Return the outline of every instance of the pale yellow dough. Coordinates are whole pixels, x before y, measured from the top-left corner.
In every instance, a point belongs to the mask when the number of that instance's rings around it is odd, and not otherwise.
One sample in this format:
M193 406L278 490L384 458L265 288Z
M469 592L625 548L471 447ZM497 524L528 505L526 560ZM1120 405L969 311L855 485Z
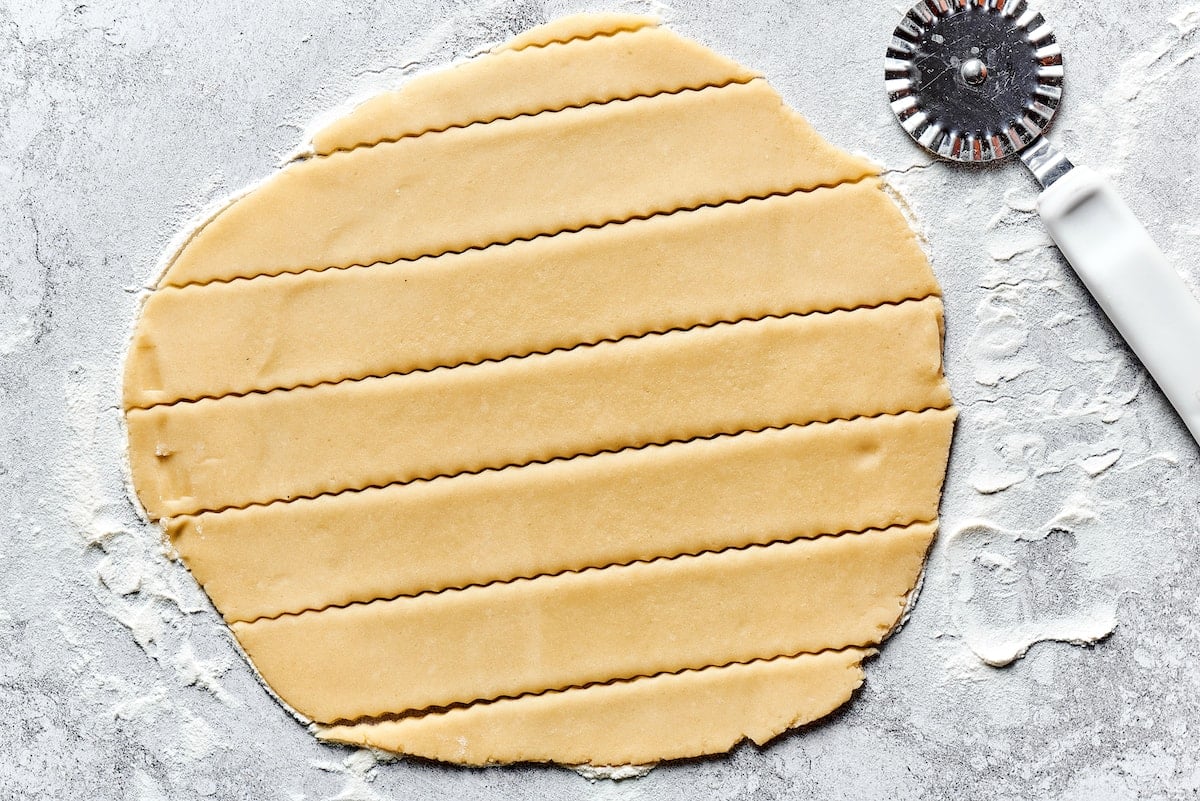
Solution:
M624 765L720 752L747 737L758 744L841 706L863 679L862 661L892 631L910 598L936 530L937 507L955 413L941 369L942 305L928 262L870 163L830 146L756 74L639 16L572 16L527 33L492 52L372 99L315 134L309 153L212 216L175 255L142 310L126 364L124 393L133 480L140 501L213 600L265 682L325 738L468 764L522 760Z

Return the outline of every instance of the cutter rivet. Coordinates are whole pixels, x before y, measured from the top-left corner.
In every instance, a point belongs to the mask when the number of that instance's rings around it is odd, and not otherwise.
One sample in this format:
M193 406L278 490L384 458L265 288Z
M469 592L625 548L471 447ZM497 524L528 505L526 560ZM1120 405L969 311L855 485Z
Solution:
M960 69L961 76L966 83L973 86L977 86L983 83L988 76L988 71L986 66L983 61L977 58L972 58L963 62Z

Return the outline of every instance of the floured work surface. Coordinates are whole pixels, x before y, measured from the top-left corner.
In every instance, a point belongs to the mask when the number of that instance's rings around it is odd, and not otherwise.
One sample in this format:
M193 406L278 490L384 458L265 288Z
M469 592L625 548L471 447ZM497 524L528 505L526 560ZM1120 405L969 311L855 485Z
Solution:
M954 413L941 370L941 302L927 262L870 164L827 145L760 77L641 18L596 14L569 18L532 31L490 54L374 99L315 135L312 152L218 212L180 249L144 306L126 366L125 397L134 485L272 690L327 738L467 764L529 760L622 765L720 752L747 737L758 743L836 709L862 682L861 662L898 622L932 540Z

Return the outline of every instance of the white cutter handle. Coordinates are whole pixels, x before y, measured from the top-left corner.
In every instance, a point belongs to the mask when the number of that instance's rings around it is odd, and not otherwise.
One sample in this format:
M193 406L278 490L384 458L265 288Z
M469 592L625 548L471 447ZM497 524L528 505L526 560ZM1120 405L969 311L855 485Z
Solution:
M1038 209L1048 229L1070 264L1175 407L1194 438L1200 444L1200 304L1110 182L1086 167L1075 167L1051 184L1039 197Z

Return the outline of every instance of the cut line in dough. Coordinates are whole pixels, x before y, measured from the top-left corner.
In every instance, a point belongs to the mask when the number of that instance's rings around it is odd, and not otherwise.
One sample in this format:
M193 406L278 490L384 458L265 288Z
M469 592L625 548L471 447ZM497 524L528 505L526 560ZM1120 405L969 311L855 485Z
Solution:
M172 544L228 621L247 620L378 597L390 597L695 552L850 530L884 527L937 518L937 499L918 491L941 477L939 459L949 446L951 411L931 411L650 447L487 474L441 479L247 509L172 518L167 524ZM345 553L355 553L357 570L346 571ZM481 540L494 547L480 551Z
M168 267L160 286L193 284L324 267L410 259L525 239L683 208L827 186L876 173L869 163L834 152L800 117L780 108L778 95L761 80L714 89L626 101L481 125L354 150L336 158L296 161L211 220ZM558 170L547 170L545 151L555 150ZM429 164L454 164L453 171L430 171ZM692 168L695 162L711 165L701 172Z
M127 400L138 409L203 396L238 394L488 361L730 320L866 308L936 295L938 290L914 236L875 178L825 191L757 200L516 244L503 248L351 270L348 274L312 272L247 283L167 288L148 298L125 377ZM244 331L262 325L263 336L245 337ZM535 317L521 313L530 307L542 310Z
M602 30L565 31L549 40L532 41L524 46L506 46L450 69L411 78L400 91L379 94L314 134L312 154L320 156L429 132L535 113L548 109L602 103L614 98L674 91L683 87L749 80L759 76L730 60L658 28L647 18L627 17ZM555 75L554 83L544 81L546 73Z
M615 103L652 99L691 92L722 89L735 84L747 84L759 78L755 77L734 78L716 82L700 83L659 90L649 93L631 93L582 102L571 103L503 116L472 120L466 122L448 123L441 127L423 129L413 132L399 134L389 137L337 148L326 152L315 154L311 158L328 158L361 149L397 143L406 140L478 126L488 125L572 110L585 110Z
M788 728L823 717L847 701L863 680L862 660L875 652L871 649L847 648L819 653L780 657L561 691L395 720L317 727L319 738L472 765L533 759L606 765L634 764L648 752L666 759L721 753L745 738L761 745Z
M384 602L396 601L533 581L540 579L556 578L570 574L580 574L598 570L611 570L645 564L652 564L680 559L719 555L760 547L791 545L803 540L810 541L826 538L871 534L885 531L893 526L822 533L808 536L793 536L710 549L658 556L621 562L608 562L524 576L516 576L484 582L445 586L406 593L366 597L341 603L329 603L242 619L232 619L229 623L246 624L277 620L286 617L299 617L327 611ZM913 520L898 527L933 525L933 520Z
M668 334L681 334L724 326L759 323L771 320L788 321L797 318L841 312L868 311L912 301L918 302L941 297L937 293L922 296L867 305L849 306L801 312L771 313L758 316L723 319L612 336L543 349L441 364L334 378L293 385L259 388L164 401L129 407L128 412L135 409L146 411L165 406L244 397L250 395L263 395L300 389L312 389L375 379L383 379L415 374L505 362L572 351L582 348L614 344Z
M318 723L374 716L399 708L418 710L651 674L852 645L869 646L882 641L902 612L905 597L915 584L934 533L932 524L918 524L879 532L825 538L567 574L547 578L325 610L317 613L230 625L244 649L286 704ZM296 641L308 644L300 653L292 647Z
M128 411L133 474L148 510L155 516L192 514L399 482L454 475L649 444L906 410L947 407L951 402L940 368L941 301L933 298L869 310L731 325L582 348L519 360L304 389ZM265 450L254 434L271 431L271 447Z
M542 48L607 37L633 32L658 25L658 20L650 17L636 15L596 13L567 16L534 28L493 49L493 53Z

